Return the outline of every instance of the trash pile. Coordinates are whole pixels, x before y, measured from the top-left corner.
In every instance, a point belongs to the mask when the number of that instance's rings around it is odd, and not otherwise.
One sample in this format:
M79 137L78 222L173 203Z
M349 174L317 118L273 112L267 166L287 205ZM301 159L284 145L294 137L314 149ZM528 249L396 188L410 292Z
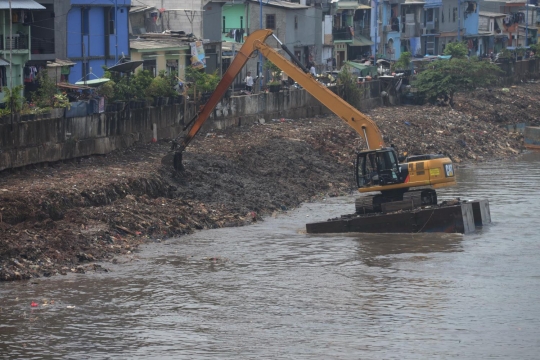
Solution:
M248 126L223 130L210 130L197 136L184 155L185 172L179 175L160 163L171 147L167 141L139 145L103 156L97 156L11 173L0 173L0 280L14 280L72 272L107 271L94 265L94 260L117 262L119 256L133 256L139 244L191 233L195 230L245 225L262 220L263 216L284 212L304 202L317 200L323 197L344 195L354 191L353 163L356 151L363 148L363 139L334 115L305 119L282 118L277 121L258 122ZM522 136L518 133L509 133L504 125L522 121L538 125L540 84L529 84L521 87L489 91L481 90L473 94L456 96L456 108L429 106L381 107L368 113L380 126L388 145L395 144L402 153L445 153L457 162L503 159L515 156L522 151Z

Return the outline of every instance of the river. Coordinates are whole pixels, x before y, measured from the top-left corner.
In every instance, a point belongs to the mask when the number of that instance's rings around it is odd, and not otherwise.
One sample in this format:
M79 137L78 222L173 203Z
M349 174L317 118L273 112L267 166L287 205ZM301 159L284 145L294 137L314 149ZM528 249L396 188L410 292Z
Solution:
M493 223L469 235L449 234L370 234L305 235L304 224L354 211L353 197L332 198L272 217L251 226L204 231L189 236L146 245L139 252L120 259L118 264L104 263L112 272L86 275L74 274L24 282L0 283L0 358L11 359L304 359L538 359L540 348L540 241L538 221L540 217L540 153L531 153L517 160L471 165L458 170L458 187L438 190L442 198L487 198L490 202ZM31 308L32 300L40 306Z

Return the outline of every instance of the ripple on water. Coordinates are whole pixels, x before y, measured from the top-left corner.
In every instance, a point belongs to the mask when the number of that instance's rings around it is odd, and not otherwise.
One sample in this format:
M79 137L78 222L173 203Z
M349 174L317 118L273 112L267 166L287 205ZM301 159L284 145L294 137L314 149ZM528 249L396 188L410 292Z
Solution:
M0 358L49 359L53 358L86 359L121 358L251 359L270 358L305 359L372 359L491 358L535 359L538 351L540 301L539 238L536 232L539 212L540 156L532 154L521 160L473 166L459 169L459 186L439 191L441 198L489 198L493 224L470 235L440 234L389 235L375 234L305 235L303 225L353 211L352 197L333 198L319 204L307 204L299 209L248 227L199 232L194 235L146 246L126 265L108 265L113 273L80 276L75 274L23 283L5 283L0 286ZM42 304L45 298L50 305L30 308L31 300Z

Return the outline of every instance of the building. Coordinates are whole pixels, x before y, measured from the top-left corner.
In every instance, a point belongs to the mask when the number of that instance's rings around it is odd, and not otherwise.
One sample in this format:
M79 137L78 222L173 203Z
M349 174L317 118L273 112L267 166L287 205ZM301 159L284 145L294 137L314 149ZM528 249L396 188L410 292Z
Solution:
M488 39L488 43L486 47L488 54L494 53L495 54L506 48L506 44L508 39L508 35L504 31L504 27L503 20L508 15L501 13L486 11L480 11L479 15L479 32L488 33L490 36L486 39Z
M71 84L81 80L103 76L103 66L109 67L114 65L123 57L129 57L129 37L128 15L132 0L54 0L56 43L55 41L56 58L68 59L76 63L71 70L68 80Z
M166 30L179 31L183 31L187 34L191 34L198 38L203 38L203 0L145 0L134 2L133 5L141 5L144 7L150 7L156 9L151 13L150 22L156 25L156 30L152 29L150 26L146 26L147 32L162 32Z
M25 66L32 56L32 43L33 37L31 24L34 14L37 18L38 11L43 11L47 9L42 5L32 0L11 0L11 13L8 1L0 1L0 103L2 103L5 95L5 88L11 89L24 84L24 81L29 79L33 75L25 73Z
M355 1L347 1L341 0L334 3L333 12L333 34L334 54L338 69L347 61L361 59L372 54L375 50L375 43L371 40L377 30L371 26L376 15L371 6Z

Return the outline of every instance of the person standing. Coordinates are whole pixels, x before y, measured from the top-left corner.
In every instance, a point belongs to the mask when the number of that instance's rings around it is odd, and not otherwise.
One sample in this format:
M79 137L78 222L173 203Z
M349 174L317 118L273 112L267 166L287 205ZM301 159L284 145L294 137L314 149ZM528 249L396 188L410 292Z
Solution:
M313 76L313 77L317 77L316 69L315 68L314 63L311 63L310 72Z
M248 71L247 74L245 81L246 83L246 90L250 92L252 92L253 84L254 86L254 81L250 71Z

